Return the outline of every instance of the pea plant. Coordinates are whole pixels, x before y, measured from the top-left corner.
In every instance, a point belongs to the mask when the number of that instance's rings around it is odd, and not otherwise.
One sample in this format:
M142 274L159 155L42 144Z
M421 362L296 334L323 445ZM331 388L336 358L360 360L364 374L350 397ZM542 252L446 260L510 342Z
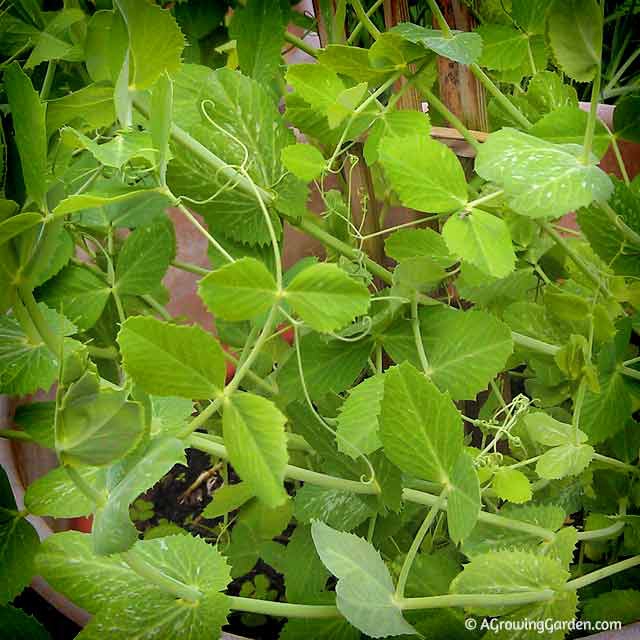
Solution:
M464 619L560 623L544 637L562 639L573 619L636 621L640 605L640 429L633 415L640 405L638 335L640 324L640 183L626 172L617 140L640 141L640 94L629 92L616 105L613 131L596 117L601 91L604 9L598 0L480 2L474 32L452 31L435 0L413 9L412 20L385 29L380 2L319 2L326 46L316 49L287 30L290 23L313 31L315 25L284 2L252 0L243 3L177 2L166 9L147 0L64 2L64 8L44 12L37 1L0 2L3 137L0 216L0 393L16 397L54 388L55 399L22 404L1 436L54 450L60 465L30 485L21 511L3 474L0 537L2 626L35 636L35 621L9 605L36 574L93 616L79 638L214 639L229 619L281 620L280 638L480 637ZM163 535L143 536L132 521L131 505L185 458L188 448L209 454L223 481L202 513L193 514L211 525L207 536L166 523ZM439 96L437 77L443 60L465 66L488 96L489 134L470 131ZM215 334L166 310L171 294L161 283L170 267L198 274L198 295L215 320ZM209 268L177 260L174 221L179 215L207 239ZM70 518L93 515L92 532L58 532L40 544L28 515ZM287 226L320 242L326 251L284 266L283 249L294 241ZM435 133L435 126L457 131L476 157L463 163ZM256 574L238 586L260 561L285 578L283 590ZM623 178L608 175L597 164L611 146ZM501 638L539 638L532 627L489 634ZM284 65L286 48L303 51L309 62ZM588 111L579 109L576 88L592 97ZM429 110L403 108L411 94Z

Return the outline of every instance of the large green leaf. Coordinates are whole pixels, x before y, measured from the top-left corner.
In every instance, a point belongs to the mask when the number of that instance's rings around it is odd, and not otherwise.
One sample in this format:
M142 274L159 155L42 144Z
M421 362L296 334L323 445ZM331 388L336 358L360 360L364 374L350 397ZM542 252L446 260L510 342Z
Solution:
M169 220L149 226L141 227L135 230L128 236L119 253L115 271L116 288L120 294L131 295L141 295L153 292L160 284L175 256L175 236L173 226Z
M198 326L179 326L160 321L154 318L132 317L125 321L117 337L122 353L125 370L146 392L162 396L176 396L188 398L211 398L223 388L226 370L222 350L217 340Z
M246 170L258 186L269 189L279 183L285 172L280 160L282 149L294 141L293 135L286 127L269 93L258 82L239 73L226 69L213 70L195 65L185 65L174 81L174 122L229 165L242 165L248 159ZM199 157L182 147L173 146L174 159L169 163L168 182L173 191L199 201L193 208L204 215L210 228L240 242L251 244L266 244L271 241L263 212L253 193L247 193L233 188L234 179L213 171ZM279 218L272 214L272 221L278 235L282 232ZM215 124L215 128L202 114L202 107Z
M237 392L232 398L225 402L223 417L223 433L230 460L240 477L249 484L256 496L270 507L276 507L284 503L287 497L283 484L288 457L284 427L286 419L271 401L253 394Z
M171 74L180 69L181 57L184 46L184 37L170 12L146 0L116 0L116 4L124 19L129 35L130 74L129 79L129 90L137 91L150 88L164 71Z
M385 241L385 249L387 254L398 262L415 257L427 257L435 260L444 267L450 266L456 259L450 254L442 235L431 229L401 229L389 235Z
M448 395L442 394L435 385L409 363L406 362L389 370L385 375L385 385L380 424L380 435L388 458L403 471L424 479L448 483L453 466L462 452L463 442L462 422L460 416Z
M470 534L475 527L481 507L480 487L478 477L471 456L463 452L459 456L452 468L450 480L450 486L447 496L447 519L449 534L454 543L458 544Z
M543 454L536 463L536 471L540 477L544 479L555 480L570 476L579 475L590 463L594 454L594 448L587 444L577 444L567 443L550 449Z
M476 159L476 170L481 177L494 182L504 189L511 207L520 214L535 218L554 218L595 201L606 201L612 193L613 187L611 180L596 164L581 162L582 148L572 144L556 145L510 128L505 128L490 135L480 149Z
M228 484L216 489L212 502L209 503L202 514L204 518L213 519L224 515L239 508L253 498L255 494L247 482L240 482L235 484Z
M369 307L370 297L366 286L351 277L335 265L326 263L319 263L308 267L296 275L286 288L285 296L292 309L313 329L320 332L329 332L342 328L359 315L365 314Z
M129 472L108 494L105 505L100 507L96 512L92 532L94 552L98 555L107 555L125 551L134 545L138 537L138 532L130 519L129 508L138 496L152 486L176 464L187 464L184 452L184 442L176 438L159 438L151 442L144 453Z
M479 64L489 69L502 70L513 69L523 64L528 55L528 35L510 25L496 24L485 24L476 29L476 33L481 36L483 45Z
M397 33L410 42L421 45L450 60L466 65L478 62L482 51L482 38L476 33L453 31L452 37L447 37L440 31L423 27L410 23L401 23L393 28L392 32Z
M320 151L315 147L309 144L295 144L286 147L282 150L281 159L285 167L295 175L306 182L309 182L318 178L326 168L326 161Z
M503 219L479 209L473 209L472 211L453 215L448 219L443 228L442 235L451 253L458 256L464 261L473 265L488 275L498 278L502 278L508 275L515 269L515 255L508 226Z
M28 212L12 216L0 222L0 245L4 244L13 238L20 235L43 221L43 217L38 213L32 212Z
M78 605L96 615L82 633L83 638L94 640L107 637L116 640L126 640L134 637L144 640L159 638L170 640L182 640L186 637L197 639L218 635L229 611L226 596L220 593L229 583L229 570L225 560L214 547L200 538L182 535L138 542L133 551L167 576L202 592L196 606L161 590L150 581L133 572L118 556L113 558L94 556L91 547L91 536L71 531L53 535L47 539L38 558L38 570L55 589L63 593Z
M268 0L254 0L234 12L229 29L230 38L235 38L239 64L242 72L260 82L268 85L274 82L280 73L281 59L281 51L284 40L284 31L287 21L283 19L282 11L279 5Z
M25 519L26 514L18 512L9 481L4 469L0 468L0 605L4 605L12 601L30 582L34 574L34 557L37 551L39 543L38 535L33 527Z
M582 82L588 82L592 80L599 67L602 53L603 29L603 19L602 10L597 0L555 0L548 14L548 26L547 31L549 40L556 62L563 72L573 79Z
M61 60L72 62L82 61L84 57L82 43L73 40L73 31L83 28L77 23L85 21L85 13L78 8L69 8L57 12L38 35L33 49L25 64L25 68L31 69L46 61Z
M261 261L250 257L243 257L208 274L205 278L201 279L198 285L198 293L210 311L217 317L225 320L234 321L249 320L267 311L276 301L277 287L273 276Z
M88 370L78 381L71 384L63 397L56 423L56 449L64 463L78 464L103 465L118 460L134 449L144 434L144 410L140 403L127 400L127 391L101 385L98 375Z
M115 117L113 98L113 87L91 84L60 98L47 101L46 118L47 132L49 136L66 124L71 124L82 129L97 129L113 124Z
M384 377L380 374L367 379L352 389L345 401L341 406L337 421L336 439L338 450L355 459L361 454L369 454L378 449L382 445L378 432L378 425L382 399L384 394Z
M46 196L47 190L46 179L48 174L47 153L47 141L45 119L45 106L41 101L30 80L22 70L18 62L14 62L4 71L4 85L11 110L16 142L20 156L23 177L28 196L39 206L42 211L46 211Z
M111 294L111 289L105 280L88 268L80 265L70 264L42 286L36 290L36 297L63 313L69 318L82 330L87 330L94 326L100 317Z
M401 610L394 597L394 588L390 573L376 549L363 539L349 533L336 531L322 522L317 521L312 524L312 537L320 558L329 571L339 579L336 588L336 604L341 612L351 624L368 635L375 638L391 635L410 634L416 633L413 627L404 620Z
M357 494L347 491L327 489L309 484L306 484L296 492L294 511L294 515L299 522L308 523L319 520L340 531L351 531L375 514L374 511Z
M45 628L36 618L26 613L21 609L11 606L2 606L0 609L0 627L7 638L12 638L12 640L50 640L51 637Z
M463 169L455 154L445 145L430 138L416 136L400 138L383 138L379 148L379 159L392 186L405 206L424 212L447 212L462 208L467 204L466 182Z
M429 118L426 114L415 111L403 110L385 112L375 122L371 128L364 145L364 154L367 164L371 165L378 161L380 142L385 138L400 138L414 136L424 137L429 136L431 127Z

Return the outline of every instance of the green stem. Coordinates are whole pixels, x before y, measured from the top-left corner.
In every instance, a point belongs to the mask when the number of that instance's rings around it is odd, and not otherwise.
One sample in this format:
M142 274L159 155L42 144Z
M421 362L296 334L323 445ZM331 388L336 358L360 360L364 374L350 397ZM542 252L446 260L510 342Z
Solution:
M458 117L449 110L446 106L432 91L425 87L421 87L421 92L426 98L429 104L447 120L463 137L476 152L480 149L480 144L473 136L470 131Z
M489 594L449 594L445 595L410 598L404 599L399 602L400 606L403 610L413 610L455 607L459 608L480 607L515 606L551 600L557 594L551 589L536 591L527 591L515 593Z
M98 507L103 507L106 503L104 495L98 491L84 479L74 467L66 465L64 467L69 477L80 492L84 495L93 503Z
M10 440L29 442L33 442L33 438L27 433L23 431L11 429L6 429L2 428L4 429L0 429L0 438L6 438Z
M205 268L198 265L177 260L172 261L172 266L181 270L204 276L208 275L211 271Z
M553 227L549 222L539 222L540 226L549 235L571 260L582 273L609 299L613 297L598 275L593 272L589 267L567 242Z
M539 340L516 332L512 332L512 339L515 344L522 347L545 355L554 356L561 350L561 347L549 344Z
M353 7L360 22L367 30L374 40L378 39L380 35L380 32L371 20L369 16L365 11L360 1L361 0L350 0Z
M115 360L119 358L119 354L118 350L114 347L100 347L89 344L86 346L87 350L90 355L100 359L104 359Z
M403 600L407 581L410 571L416 556L428 531L436 518L446 497L448 490L445 488L440 495L438 501L431 506L410 547L405 558L399 574L398 581L395 592L395 598L399 600Z
M606 95L613 88L623 75L626 71L640 54L640 48L637 48L627 59L619 68L616 72L612 77L605 87L604 92Z
M424 374L428 377L431 375L431 372L425 350L420 329L420 323L418 315L418 303L415 294L411 302L411 324L416 348Z
M579 541L590 541L607 539L617 537L624 529L626 523L619 521L608 527L589 531L580 531L577 535Z
M614 458L602 455L603 454L594 453L592 459L603 464L622 470L620 471L635 473L640 473L640 468L623 462Z
M23 331L32 345L40 345L43 341L28 312L19 297L17 295L14 300L12 308L15 317L18 321Z
M449 26L436 1L437 0L426 0L437 22L445 37L450 38L454 36Z
M318 58L318 51L302 39L296 36L288 31L284 31L284 40L289 43L293 45L300 50L306 53L310 56L314 58Z
M622 234L625 240L636 247L640 247L640 235L631 229L609 204L608 202L599 202L598 205L607 215L610 220Z
M135 573L162 590L179 598L192 602L196 602L201 598L202 594L198 589L190 585L187 585L167 575L148 562L134 548L122 554L123 559Z
M590 162L594 133L597 117L597 107L600 97L601 75L601 65L598 64L592 87L590 108L584 139L582 159L584 164L589 164Z
M241 611L279 617L314 619L337 618L343 617L335 605L314 605L296 604L255 599L237 596L227 596L227 603L231 609Z
M572 418L572 432L574 445L579 446L579 429L582 406L584 401L587 387L586 378L583 378L580 382L577 392L574 404Z
M622 366L620 370L622 374L626 376L636 380L640 380L640 371L630 368L631 367Z
M630 568L640 565L640 554L627 559L602 568L568 582L564 586L564 590L569 591L575 591L598 581Z
M42 338L42 340L55 356L56 358L59 357L61 350L61 340L51 330L35 300L31 289L23 286L19 288L19 295L33 324Z
M619 169L624 181L626 186L629 186L630 182L630 179L623 159L620 150L615 134L611 134L610 139L612 147Z
M50 60L48 63L46 72L42 87L39 95L41 101L47 101L54 79L57 62L56 60Z
M152 309L158 313L164 320L169 322L173 320L171 315L164 306L159 303L154 297L148 294L144 294L140 296L143 301Z
M268 383L250 369L246 373L246 377L250 379L259 387L271 395L275 395L278 393L278 389L274 386ZM237 358L227 350L223 350L223 355L225 359L237 366L239 366L239 359Z
M357 37L363 27L363 22L359 21L352 32L349 36L346 42L347 46L348 45L352 44ZM366 16L369 17L374 14L377 9L384 3L384 0L376 0L372 6L366 11Z

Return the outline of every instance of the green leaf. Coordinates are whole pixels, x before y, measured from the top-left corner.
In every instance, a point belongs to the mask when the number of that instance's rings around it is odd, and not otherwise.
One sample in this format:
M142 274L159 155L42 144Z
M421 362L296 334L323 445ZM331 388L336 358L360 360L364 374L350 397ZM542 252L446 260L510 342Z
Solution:
M286 78L287 82L303 100L313 107L325 113L329 107L337 101L339 95L347 88L335 72L328 68L317 64L296 64L288 67Z
M638 124L640 120L640 93L632 93L622 97L617 103L613 115L613 127L616 137L636 143L640 142L640 125Z
M497 278L507 277L515 268L515 255L508 226L502 219L479 209L473 209L472 211L453 215L448 219L443 228L442 235L451 253L468 262L487 274Z
M561 590L569 576L557 561L544 556L522 551L497 551L476 556L464 567L462 572L453 580L450 592L460 594L495 594L518 593L548 589ZM471 607L471 611L479 615L500 615L505 612L505 607L500 605Z
M569 0L561 2L557 0L553 4L548 14L548 23L547 34L556 62L563 72L573 79L582 82L588 82L592 80L600 64L602 52L603 17L601 8L596 0Z
M334 264L318 263L308 267L296 275L286 288L285 296L292 309L313 329L320 332L331 332L342 328L355 319L356 316L365 314L369 308L370 296L366 286L352 278Z
M172 82L167 74L162 74L158 80L152 92L150 124L150 132L154 148L158 150L159 154L158 161L158 171L162 185L166 184L166 172L168 162L171 156L170 151L170 138L171 120L173 108L173 87Z
M28 196L35 202L42 211L46 211L46 196L47 190L46 179L48 174L47 153L47 139L45 121L45 107L42 103L30 80L22 70L18 62L14 62L4 71L4 85L11 110L16 142L20 156L23 178Z
M524 422L526 426L528 434L532 440L543 445L550 446L556 446L563 445L572 439L573 435L573 428L571 424L558 421L546 413L539 411L534 411L524 417ZM587 440L587 436L582 431L578 430L578 444L582 444Z
M297 491L294 503L294 516L301 522L309 524L316 519L326 523L332 527L341 531L350 531L354 529L374 514L373 510L357 495L351 492L323 488L306 483L302 488Z
M63 60L71 62L80 62L84 59L82 43L74 42L73 32L77 29L82 29L83 25L78 25L72 32L72 27L80 22L85 22L85 13L79 9L72 9L58 11L46 25L44 30L39 33L32 51L24 66L28 69L32 69L45 61L54 60Z
M316 521L312 524L311 531L318 555L329 571L339 579L336 588L336 603L339 610L351 624L368 635L375 638L391 635L414 634L414 628L404 620L401 610L395 600L393 583L388 569L376 549L363 539L350 533L338 532L321 522Z
M422 374L406 362L389 370L385 375L385 385L380 424L380 434L387 457L403 471L423 479L448 483L455 463L462 451L463 443L462 422L460 416L448 395L443 394Z
M340 408L337 422L336 439L338 450L354 459L363 454L368 455L382 446L378 433L378 425L382 399L384 394L384 375L375 375L351 389L347 398Z
M504 189L512 209L523 215L535 218L556 218L568 212L590 204L593 200L606 201L614 190L611 180L596 164L585 164L580 159L582 148L571 144L559 145L549 143L514 129L506 128L490 135L480 149L476 158L476 170L481 177L494 182Z
M542 34L545 30L545 25L546 11L554 0L512 0L512 17L519 27L529 34Z
M162 397L150 396L151 411L152 415L151 418L150 433L151 437L161 436L175 436L179 432L193 412L193 404L191 400L177 397Z
M271 97L264 87L254 80L228 69L213 70L195 65L184 65L183 69L174 79L174 123L182 128L226 163L233 166L245 165L245 157L250 159L246 169L252 179L258 186L269 189L279 184L286 172L279 158L283 148L293 143L293 134L288 130ZM221 233L234 240L253 245L270 243L270 236L263 212L253 193L246 193L232 187L235 178L214 171L197 156L178 144L171 147L174 157L168 168L168 183L173 191L203 203L193 207L204 216L212 234ZM272 213L272 222L278 237L282 229L279 217ZM201 106L204 100L206 115L217 124L216 128L202 115Z
M222 350L217 340L198 326L179 326L160 321L150 317L130 317L123 324L117 338L121 350L125 371L148 393L163 396L171 395L188 398L211 398L223 388L226 370Z
M134 449L144 434L144 411L141 404L127 400L127 392L116 388L101 386L99 377L89 370L78 381L71 384L63 397L56 424L56 449L64 463L102 465L118 460Z
M7 638L14 640L51 640L50 635L37 619L27 614L21 609L11 606L2 606L0 609L0 627Z
M253 498L255 494L247 482L241 482L236 484L226 484L214 492L213 499L207 506L201 515L205 518L212 519L219 517L237 509Z
M605 592L584 601L582 611L582 619L595 623L602 620L618 620L624 625L637 621L637 613L640 609L640 591L631 589L620 590L614 589L613 591Z
M25 515L18 512L9 480L4 469L0 468L0 605L4 605L12 601L30 582L34 574L34 559L39 543L39 537L32 525L27 522Z
M584 444L564 444L550 449L541 456L536 464L536 471L541 478L557 480L569 476L579 475L590 463L594 454L594 449L590 445Z
M129 35L130 74L129 79L129 90L136 91L151 88L163 73L173 74L180 68L181 56L184 46L184 37L170 12L146 0L116 0L116 4L124 19Z
M233 12L233 18L229 27L229 37L236 39L236 47L240 69L245 74L266 85L274 83L280 74L280 68L282 60L281 52L284 41L284 31L287 21L283 19L281 8L278 4L265 0L254 0Z
M105 280L86 267L73 264L71 264L36 290L36 297L52 307L65 314L80 330L86 330L94 326L100 317L111 294L111 291Z
M391 29L392 33L397 33L410 42L421 45L427 49L431 50L439 55L459 63L467 65L478 62L482 52L482 38L476 33L453 31L453 36L449 38L440 31L423 27L410 23L401 23Z
M125 551L132 547L138 538L138 532L130 519L129 508L138 496L154 485L159 480L176 464L187 465L184 453L185 442L176 438L163 438L154 440L149 444L144 453L129 472L109 493L105 504L96 511L92 532L94 552L98 555L108 555Z
M447 519L449 534L451 538L456 545L469 536L476 524L481 507L480 487L478 477L471 456L463 451L458 457L451 470L450 487L447 496Z
M208 274L205 278L201 279L198 285L198 293L209 310L217 317L231 321L239 321L252 319L268 310L275 302L277 298L277 286L273 276L261 261L250 257L243 257Z
M500 499L514 503L525 503L532 499L532 491L530 481L522 472L517 469L499 468L496 472L492 481L492 488Z
M380 141L385 138L401 138L413 136L425 137L430 135L431 126L428 115L420 112L407 110L400 110L396 111L385 112L375 122L371 128L364 145L364 155L368 166L378 161Z
M55 402L49 401L45 402L34 402L16 407L15 413L13 417L13 422L30 435L30 436L38 445L48 448L55 448L54 436Z
M0 223L0 246L12 239L20 235L43 221L43 217L38 213L27 212L10 217Z
M486 389L492 379L504 368L513 349L513 344L509 327L487 312L476 310L460 312L447 308L422 309L420 316L420 323L424 346L427 353L431 379L441 390L449 392L454 399L473 399L481 391Z
M284 427L286 418L270 400L247 393L236 392L233 397L224 403L223 424L223 434L230 461L241 478L247 482L257 497L270 507L277 507L285 502L287 495L283 485L285 470L288 460Z
M502 70L513 69L521 65L528 57L528 35L508 25L494 24L484 24L476 29L476 33L482 38L482 54L478 62L481 66L495 70Z
M89 130L102 128L114 124L115 116L112 87L91 84L60 98L47 101L46 115L47 135L50 136L64 125L73 124L76 128L80 126Z
M153 292L160 284L175 256L175 235L172 223L168 220L149 226L141 227L135 230L128 236L119 252L115 274L116 288L121 295L141 295Z
M588 118L588 113L573 105L566 105L545 115L528 130L529 134L557 144L571 143L578 145L583 144ZM599 159L603 156L610 144L610 137L605 127L600 121L596 120L593 142L593 152Z
M284 166L296 176L306 182L312 181L318 178L326 168L326 162L320 151L315 147L309 144L294 144L284 148L281 153L281 159Z
M229 570L225 560L215 547L196 537L181 535L137 542L134 551L164 574L199 590L202 594L197 606L186 606L183 600L161 590L150 581L133 572L118 556L113 558L94 556L91 547L91 536L73 532L52 535L46 540L38 557L38 570L53 587L71 599L75 604L96 614L81 634L88 639L109 638L124 640L133 636L143 640L158 638L169 640L180 640L186 637L201 638L219 634L229 612L226 596L220 593L229 583Z
M467 191L463 168L454 153L445 145L430 138L416 136L400 138L383 138L379 148L379 158L391 185L405 206L419 211L436 213L447 212L464 207L467 202Z
M389 235L385 241L385 250L388 255L399 262L416 257L426 257L434 259L443 267L451 266L455 260L451 255L442 236L432 229L400 229Z
M25 495L25 506L31 514L61 518L73 518L87 516L94 511L95 505L77 487L64 467L57 467L30 484ZM106 479L106 472L104 468L92 466L80 466L75 469L83 480L99 491L104 486Z

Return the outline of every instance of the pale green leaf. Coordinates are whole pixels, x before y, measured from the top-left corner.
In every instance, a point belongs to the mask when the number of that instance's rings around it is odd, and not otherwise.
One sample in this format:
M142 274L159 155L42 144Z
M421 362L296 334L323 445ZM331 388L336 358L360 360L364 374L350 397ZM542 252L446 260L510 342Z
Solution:
M182 640L186 637L201 638L218 635L229 611L226 597L218 592L225 588L229 580L229 570L225 560L214 547L200 538L182 535L138 542L134 549L141 557L166 575L197 589L202 593L197 606L185 606L184 601L167 592L162 591L150 581L133 572L119 557L97 557L91 551L91 536L72 531L54 535L47 539L38 558L38 570L55 589L64 594L80 607L97 614L81 634L82 639L96 640L101 638L150 640L160 638L164 640Z
M268 506L275 507L284 503L287 497L283 484L288 457L284 427L286 418L270 400L247 393L237 393L225 403L223 417L223 434L230 461L241 478L248 483L255 495Z
M71 384L63 397L56 423L56 448L61 459L70 464L80 464L103 465L118 460L134 449L144 434L144 410L140 403L127 400L127 391L101 385L98 376L89 370L78 381Z
M532 499L532 491L530 481L522 472L517 469L499 468L496 472L492 481L492 488L496 494L500 499L514 503L525 503Z
M146 0L116 0L116 4L124 19L129 35L130 67L129 90L136 91L150 88L163 73L175 73L180 68L181 56L184 46L184 37L170 12Z
M158 151L158 172L162 184L166 184L166 175L167 165L170 158L170 136L171 120L173 108L173 86L168 74L162 74L158 80L152 92L150 124L150 132L154 148Z
M452 37L447 37L440 31L423 27L410 23L401 23L392 29L392 33L397 33L410 42L421 45L450 60L466 65L478 62L482 51L482 38L476 33L453 31Z
M383 138L379 148L379 159L392 187L396 192L405 206L419 211L437 213L450 211L464 207L467 202L466 182L461 164L453 152L446 145L426 137L404 137L402 138Z
M266 85L274 83L280 74L280 68L282 61L281 52L284 42L284 31L287 21L283 17L280 5L269 0L253 0L235 11L229 29L229 37L236 39L236 48L240 68L243 73Z
M534 441L547 446L556 446L563 445L573 439L573 428L571 424L561 422L544 412L540 411L535 411L528 414L523 418L529 435ZM578 444L582 444L587 440L587 436L582 431L578 430Z
M38 213L26 212L8 218L0 223L0 246L12 239L20 235L43 221L43 217Z
M451 471L450 486L447 496L447 519L449 534L454 543L458 544L470 534L475 527L481 507L480 487L478 477L471 456L463 451L455 462Z
M547 142L513 129L505 128L490 135L480 149L476 158L476 170L481 177L494 182L504 189L511 207L517 212L533 218L554 218L589 204L594 200L607 201L613 190L611 179L598 167L590 162L585 164L581 161L582 147L569 144L560 145Z
M166 195L155 189L142 189L138 187L116 186L109 185L110 188L90 190L80 194L70 196L62 200L53 211L55 215L60 216L88 209L121 204L125 205L129 208L142 201L148 206L151 199L156 199L169 206L170 202ZM133 224L130 226L138 226Z
M451 253L460 257L463 261L468 262L487 274L497 278L502 278L508 275L515 269L515 255L508 226L502 219L479 209L473 209L472 211L453 215L448 219L443 228L442 234Z
M179 432L193 412L193 402L189 399L174 397L162 397L150 396L151 414L151 418L150 433L151 437L175 435Z
M148 393L164 396L171 395L189 398L210 398L223 388L226 370L222 350L215 338L197 326L180 326L171 324L149 317L130 317L122 326L118 335L118 341L122 353L124 366L128 373Z
M317 263L305 269L295 276L285 290L286 300L303 321L316 331L327 332L338 330L354 320L356 316L365 314L369 308L370 298L368 290L364 284L352 278L335 265L326 263Z
M149 226L141 227L133 231L126 239L118 255L115 274L115 285L119 293L125 295L140 295L152 293L160 284L175 256L175 236L173 226L169 220Z
M510 330L505 324L487 312L476 310L461 312L446 308L422 309L420 316L420 323L423 343L427 354L431 379L441 390L449 392L454 399L472 399L489 385L490 381L504 368L513 349L513 344Z
M345 401L341 406L337 420L336 439L338 450L354 459L363 454L369 454L382 446L378 433L378 425L382 399L384 394L384 377L380 374L367 379L352 389Z
M481 66L495 70L502 70L513 69L521 65L528 56L528 35L510 26L501 24L484 24L476 29L476 33L482 37L482 54L478 62Z
M42 211L46 211L46 196L47 190L46 179L48 174L47 153L47 140L45 118L45 106L41 101L30 80L22 70L18 62L14 62L4 70L4 87L6 91L12 115L15 139L20 157L23 177L28 196L39 206Z
M60 98L48 101L46 113L47 132L49 136L66 124L72 124L77 127L79 122L81 127L89 129L98 129L113 124L115 116L112 87L90 84L74 92L68 94Z
M276 302L277 286L273 276L261 261L250 257L243 257L208 274L205 278L201 279L198 285L198 293L210 311L217 317L231 321L240 321L254 318L268 310Z
M371 165L377 162L379 156L378 152L380 143L383 138L400 138L412 136L429 137L431 127L428 115L420 112L409 110L396 110L398 111L385 112L375 121L368 134L364 147L364 154L367 164Z
M57 467L30 484L25 495L25 505L31 514L61 518L72 518L86 516L92 513L95 507L94 503L85 496L77 487L64 467ZM104 486L106 472L104 468L92 466L80 466L75 469L83 480L98 490Z
M379 84L389 77L389 75L395 71L394 67L381 61L380 66L373 66L369 49L341 44L330 44L318 52L318 62L323 66L342 76L346 76L358 82L366 82L372 85Z
M320 151L315 147L309 144L294 144L284 148L281 153L281 157L283 165L296 176L307 182L317 179L325 169L326 162Z
M556 62L563 72L573 79L582 82L587 82L592 80L601 62L603 31L603 19L602 10L597 0L555 0L548 14L547 34Z
M389 370L385 375L385 385L380 424L380 434L387 457L403 471L424 479L446 483L450 481L450 475L456 461L462 452L463 442L462 422L459 414L448 395L442 394L427 378L407 362Z
M415 291L422 292L427 292L433 289L443 280L449 275L438 259L423 256L405 259L397 265L393 273L393 283L394 287L399 294L409 297L413 296Z
M317 521L312 524L312 537L320 558L329 571L339 579L336 588L336 604L348 621L361 631L374 638L395 635L415 633L413 627L404 620L401 610L395 600L393 583L388 569L376 549L363 539L350 533L338 532L321 522Z
M207 506L201 515L205 518L212 519L219 517L237 509L253 498L255 494L247 482L242 482L235 484L228 484L216 489L213 495L213 500Z
M401 229L390 234L385 241L385 249L387 254L398 262L415 257L429 257L435 260L444 267L450 266L455 260L450 254L442 235L431 229Z
M552 448L547 451L541 456L536 464L536 471L540 477L544 479L555 480L570 476L579 475L590 463L594 454L594 449L590 445L584 444L564 444Z
M289 66L286 77L287 83L293 87L296 93L310 105L325 113L329 106L335 103L338 97L346 87L335 72L328 68L317 64L298 64Z
M305 484L302 488L297 491L294 503L294 515L298 521L308 524L315 520L319 520L340 531L350 531L354 529L374 514L373 510L358 495L348 491L329 489L309 484Z
M186 458L184 454L184 442L176 438L164 438L151 441L145 451L135 465L117 485L109 491L105 504L96 511L92 530L93 550L98 555L108 555L125 551L132 547L138 538L138 532L130 519L129 508L138 496L154 485L159 480L176 464L186 465Z
M63 60L71 62L78 62L84 59L82 44L74 40L74 32L82 28L84 26L76 24L85 20L85 13L78 8L68 8L54 14L52 18L36 38L35 45L25 64L25 68L31 69L46 61L53 60Z
M554 0L512 0L512 17L519 27L529 34L544 34L545 26L546 11Z

